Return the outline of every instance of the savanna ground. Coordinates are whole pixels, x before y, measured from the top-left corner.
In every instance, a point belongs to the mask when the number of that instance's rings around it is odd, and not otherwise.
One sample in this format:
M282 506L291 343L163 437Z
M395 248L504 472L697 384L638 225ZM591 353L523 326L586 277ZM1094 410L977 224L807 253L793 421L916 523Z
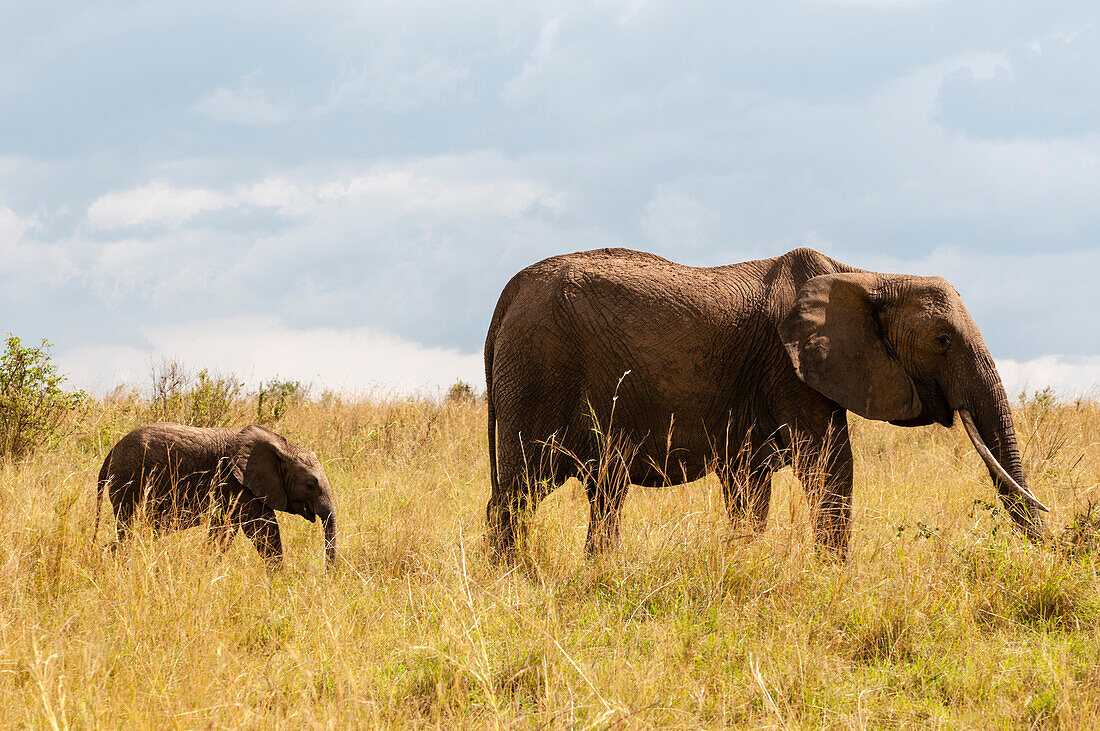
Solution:
M341 528L339 566L326 573L319 526L281 513L286 569L270 574L241 535L221 560L208 554L202 529L157 539L147 535L113 553L104 548L114 528L109 514L93 542L94 482L104 454L123 433L163 412L164 403L121 390L66 418L55 438L26 457L0 459L0 726L195 727L341 726L692 727L1024 727L1100 725L1100 594L1094 524L1083 520L1100 483L1100 403L1088 400L1062 404L1044 395L1020 403L1015 415L1033 491L1052 508L1051 525L1061 540L1052 546L1028 545L1012 531L995 505L988 475L960 427L903 429L850 417L857 465L852 553L842 566L817 557L810 539L807 503L788 469L779 474L767 533L752 543L733 534L714 477L687 486L632 490L625 504L622 550L596 562L582 557L588 504L575 480L549 497L537 512L525 562L511 570L489 564L483 532L488 485L484 402L471 398L395 400L326 396L292 400L266 417L276 430L318 452L337 495ZM256 397L231 392L219 420L240 426L256 419Z

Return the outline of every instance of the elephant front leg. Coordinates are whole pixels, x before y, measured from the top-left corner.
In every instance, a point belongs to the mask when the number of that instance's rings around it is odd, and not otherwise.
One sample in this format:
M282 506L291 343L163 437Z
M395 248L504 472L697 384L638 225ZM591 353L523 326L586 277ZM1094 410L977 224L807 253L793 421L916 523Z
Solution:
M825 437L800 441L795 450L793 467L808 496L811 507L814 533L818 546L831 554L839 561L846 558L851 529L853 470L853 460L845 413L841 411L833 418Z
M274 511L259 499L250 499L238 506L237 520L242 531L254 544L259 554L270 568L277 568L281 566L283 557L279 527Z
M621 508L628 486L619 484L608 484L590 478L584 481L590 504L590 515L586 545L586 553L589 557L617 549L621 543Z

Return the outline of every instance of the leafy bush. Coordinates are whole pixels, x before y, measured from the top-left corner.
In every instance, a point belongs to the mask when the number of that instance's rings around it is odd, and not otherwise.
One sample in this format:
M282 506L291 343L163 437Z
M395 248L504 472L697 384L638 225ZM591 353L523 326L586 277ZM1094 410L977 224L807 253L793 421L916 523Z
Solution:
M83 391L68 392L61 387L66 377L58 374L48 352L51 343L43 339L39 347L23 346L21 339L9 333L6 342L6 349L0 360L0 455L18 458L31 452L44 442L53 438L67 414L82 407L88 398Z
M198 373L194 384L190 392L190 410L189 423L198 426L228 426L233 420L233 409L241 399L243 382L231 375L210 374L207 369L202 369Z
M291 407L300 403L308 397L308 386L304 386L298 381L272 379L271 381L261 383L257 399L257 423L264 424L274 424L284 417Z
M165 359L151 367L151 397L150 412L152 420L177 422L201 427L228 426L238 418L242 403L243 382L231 375L214 374L204 368L192 376L184 366L176 361Z
M1020 391L1018 395L1018 400L1022 408L1030 408L1042 413L1048 413L1054 410L1059 404L1058 398L1052 387L1048 386L1043 389L1034 391L1029 398L1026 389Z
M458 380L449 387L446 399L449 402L469 402L475 400L476 396L471 385L461 380Z

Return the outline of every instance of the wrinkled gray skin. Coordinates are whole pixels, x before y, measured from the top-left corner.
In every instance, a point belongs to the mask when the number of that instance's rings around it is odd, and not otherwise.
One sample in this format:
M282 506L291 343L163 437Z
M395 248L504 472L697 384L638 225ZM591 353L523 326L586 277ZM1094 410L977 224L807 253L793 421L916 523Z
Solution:
M548 492L572 476L586 480L578 464L594 464L600 453L592 428L592 412L605 429L616 393L613 431L639 449L629 464L629 482L638 485L681 484L717 471L731 520L759 531L769 511L772 472L791 463L816 507L812 523L819 546L842 560L848 549L854 467L845 410L900 425L953 424L954 411L969 411L980 436L1007 474L1027 490L1007 396L981 335L954 288L943 278L864 272L805 248L774 258L712 268L687 267L650 254L621 249L605 249L552 257L520 271L503 289L489 329L485 348L492 492L487 507L489 540L497 558L512 559L527 515ZM589 554L616 546L620 540L619 513L625 489L600 489L589 479L590 518L586 547ZM990 474L1013 521L1028 537L1039 538L1046 532L1039 513L991 469Z
M319 517L324 528L327 561L331 564L336 556L336 514L331 486L315 454L256 424L242 429L200 428L171 423L155 423L136 428L121 439L108 454L99 473L96 521L98 525L101 498L106 489L115 512L117 540L126 539L136 518L142 513L158 533L197 526L209 515L209 539L221 550L227 548L238 527L249 537L264 560L273 567L282 563L282 547L275 509L299 515L312 522Z

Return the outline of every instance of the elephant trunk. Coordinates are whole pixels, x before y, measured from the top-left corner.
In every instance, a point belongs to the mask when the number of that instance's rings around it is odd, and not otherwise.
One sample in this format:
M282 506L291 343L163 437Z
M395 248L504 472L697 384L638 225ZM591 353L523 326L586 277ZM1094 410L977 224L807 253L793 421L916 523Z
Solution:
M1049 511L1029 489L1024 475L1013 421L1006 393L989 356L985 369L985 394L982 398L983 406L972 411L961 407L958 411L968 435L986 465L999 493L1002 502L1016 526L1030 538L1040 540L1046 536L1046 527L1038 511Z
M330 566L334 564L336 559L337 541L337 520L334 512L331 511L322 517L322 523L324 534L326 561Z

